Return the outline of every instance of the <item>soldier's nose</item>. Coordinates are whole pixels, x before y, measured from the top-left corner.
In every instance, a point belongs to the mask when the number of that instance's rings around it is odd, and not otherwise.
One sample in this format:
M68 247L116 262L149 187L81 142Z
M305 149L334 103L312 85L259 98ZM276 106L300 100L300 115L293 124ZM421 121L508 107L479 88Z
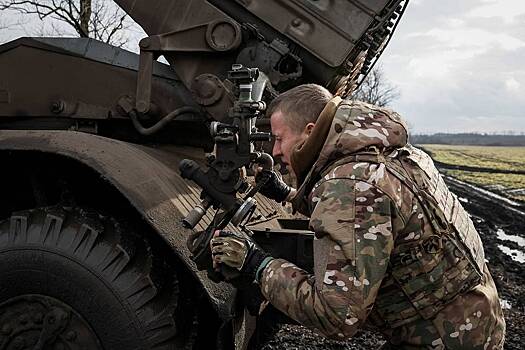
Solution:
M280 148L275 146L275 144L272 150L272 155L274 158L279 157L283 156L282 155Z

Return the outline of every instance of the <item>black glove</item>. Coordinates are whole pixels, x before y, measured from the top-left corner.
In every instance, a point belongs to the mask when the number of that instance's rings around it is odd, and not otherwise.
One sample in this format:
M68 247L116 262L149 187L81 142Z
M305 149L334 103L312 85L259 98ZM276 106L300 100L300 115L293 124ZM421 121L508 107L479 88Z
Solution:
M281 175L276 172L272 170L263 170L257 174L255 178L256 183L260 183L261 181L265 181L264 185L260 188L259 192L268 198L274 200L278 202L284 202L291 190L291 187L286 184L282 179Z
M258 282L259 276L264 268L273 258L267 253L258 247L251 239L242 236L236 235L228 231L220 231L211 239L211 245L212 255L214 263L220 266L225 265L227 267L234 268L240 273L241 281ZM225 276L227 281L229 281L228 276Z

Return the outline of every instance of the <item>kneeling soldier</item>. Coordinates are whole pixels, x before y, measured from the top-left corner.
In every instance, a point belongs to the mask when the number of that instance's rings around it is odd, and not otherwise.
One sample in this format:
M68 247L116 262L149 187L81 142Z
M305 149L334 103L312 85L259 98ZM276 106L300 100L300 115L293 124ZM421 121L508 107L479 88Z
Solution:
M259 283L263 295L275 307L307 327L316 329L325 336L338 339L351 338L360 327L374 328L382 332L388 340L387 346L397 349L503 349L505 325L496 288L485 263L482 242L471 220L456 196L450 192L428 155L408 143L407 128L397 113L365 103L335 98L321 86L310 84L297 87L278 96L268 108L275 141L273 152L297 176L299 189L288 188L274 172L261 193L278 201L291 200L295 208L310 217L310 228L315 232L314 249L314 276L287 261L273 258L249 241L221 231L212 239L212 252L216 263L235 267Z

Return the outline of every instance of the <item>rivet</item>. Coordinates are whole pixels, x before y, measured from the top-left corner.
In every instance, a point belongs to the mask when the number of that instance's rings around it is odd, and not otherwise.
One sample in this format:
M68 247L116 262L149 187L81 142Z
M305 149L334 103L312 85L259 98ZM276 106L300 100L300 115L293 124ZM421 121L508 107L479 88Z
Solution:
M298 18L294 18L296 19L292 20L291 25L294 27L298 27L302 24L302 20Z

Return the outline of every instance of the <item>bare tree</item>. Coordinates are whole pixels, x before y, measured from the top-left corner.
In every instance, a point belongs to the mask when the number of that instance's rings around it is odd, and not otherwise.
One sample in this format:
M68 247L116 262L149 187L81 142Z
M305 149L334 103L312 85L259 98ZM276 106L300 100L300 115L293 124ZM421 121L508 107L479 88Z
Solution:
M367 76L358 89L354 93L353 97L359 100L373 104L382 107L390 105L390 103L399 98L400 92L398 88L390 83L385 76L381 65L376 65Z
M129 27L127 16L121 9L110 1L104 0L0 0L0 10L9 10L29 15L36 15L41 21L49 23L55 32L61 33L60 29L64 24L75 31L78 36L94 38L101 41L117 46L123 46L126 42L126 37L123 30Z

